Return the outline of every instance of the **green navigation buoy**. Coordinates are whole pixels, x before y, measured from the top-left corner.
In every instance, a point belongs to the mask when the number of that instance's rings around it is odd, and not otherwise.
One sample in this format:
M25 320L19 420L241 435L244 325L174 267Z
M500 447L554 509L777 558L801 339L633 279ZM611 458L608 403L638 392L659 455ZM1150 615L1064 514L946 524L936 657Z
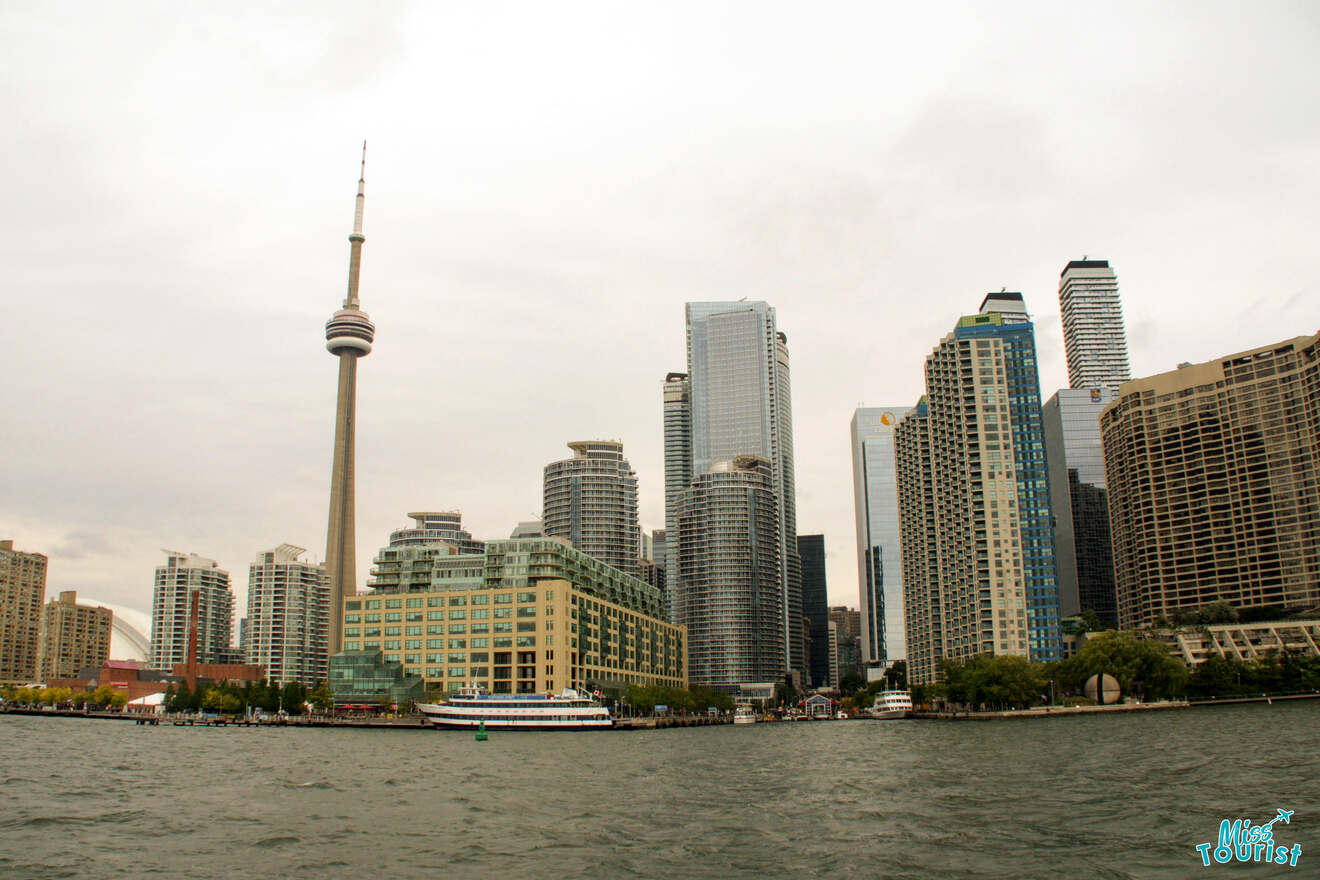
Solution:
M480 721L475 736L475 740L479 742L487 741L488 735L484 726L484 721Z

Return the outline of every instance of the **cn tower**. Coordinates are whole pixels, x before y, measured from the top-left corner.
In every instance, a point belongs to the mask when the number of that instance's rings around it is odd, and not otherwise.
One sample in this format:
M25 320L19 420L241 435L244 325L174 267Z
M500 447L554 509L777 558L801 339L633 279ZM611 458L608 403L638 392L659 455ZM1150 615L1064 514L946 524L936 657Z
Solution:
M358 359L370 353L375 329L367 314L361 310L358 289L362 246L365 240L362 230L363 222L366 141L364 141L361 171L356 198L353 230L349 237L351 245L347 294L342 307L327 321L325 329L327 350L339 359L337 408L325 564L330 593L328 650L331 655L342 649L343 599L356 594L355 548L355 476L356 375Z

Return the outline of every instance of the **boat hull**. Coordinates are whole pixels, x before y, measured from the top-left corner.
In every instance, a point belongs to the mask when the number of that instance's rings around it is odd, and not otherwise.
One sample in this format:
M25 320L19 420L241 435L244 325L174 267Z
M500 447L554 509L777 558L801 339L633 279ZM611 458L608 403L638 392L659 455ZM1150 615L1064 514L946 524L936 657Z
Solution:
M906 709L893 709L873 713L871 717L877 720L896 720L906 718L910 710Z
M571 707L545 703L514 708L459 704L419 704L418 708L432 727L439 729L475 730L482 725L488 730L607 730L613 728L613 721L607 710L597 707L575 706Z
M485 730L610 730L613 726L611 719L603 722L525 721L501 721L497 719L443 719L427 718L428 721L434 729L455 730L476 730L483 721Z

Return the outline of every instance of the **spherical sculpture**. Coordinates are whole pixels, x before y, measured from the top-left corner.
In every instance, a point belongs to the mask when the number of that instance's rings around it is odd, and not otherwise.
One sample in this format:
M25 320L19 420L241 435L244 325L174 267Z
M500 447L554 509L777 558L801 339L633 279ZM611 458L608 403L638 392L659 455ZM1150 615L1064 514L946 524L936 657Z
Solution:
M1117 703L1121 695L1119 684L1115 678L1107 674L1092 675L1084 684L1084 693L1086 697L1102 705Z
M357 309L341 309L335 313L326 324L326 349L336 355L345 353L364 356L370 353L375 329L367 314Z

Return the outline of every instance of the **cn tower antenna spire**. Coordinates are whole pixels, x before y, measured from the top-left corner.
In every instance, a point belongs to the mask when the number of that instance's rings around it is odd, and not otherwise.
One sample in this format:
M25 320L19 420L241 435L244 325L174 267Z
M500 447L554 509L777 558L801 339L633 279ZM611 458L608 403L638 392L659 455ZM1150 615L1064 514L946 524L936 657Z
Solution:
M362 232L365 197L365 160L367 143L364 139L360 175L355 203L355 209L353 230L349 237L351 245L349 274L347 295L344 302L344 309L360 309L358 289L361 257L361 248L366 238Z

